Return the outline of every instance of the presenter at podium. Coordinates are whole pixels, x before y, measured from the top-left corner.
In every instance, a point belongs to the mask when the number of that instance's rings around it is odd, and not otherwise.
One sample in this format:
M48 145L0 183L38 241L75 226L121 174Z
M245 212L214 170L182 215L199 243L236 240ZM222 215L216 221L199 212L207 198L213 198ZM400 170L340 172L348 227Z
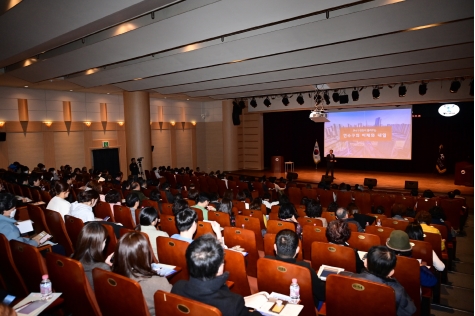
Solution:
M333 150L330 150L330 152L326 157L327 166L326 171L326 175L327 177L330 170L331 172L331 176L333 179L337 179L335 178L334 177L334 165L336 161L335 156L333 153Z

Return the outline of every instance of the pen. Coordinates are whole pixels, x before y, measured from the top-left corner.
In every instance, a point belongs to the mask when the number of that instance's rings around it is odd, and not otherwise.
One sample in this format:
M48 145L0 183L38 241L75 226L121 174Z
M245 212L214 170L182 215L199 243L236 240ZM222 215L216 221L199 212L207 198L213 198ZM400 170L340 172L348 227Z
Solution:
M35 300L31 301L27 303L16 308L15 311L18 311L24 307L25 307L31 304L32 303L37 302L35 301L40 301L38 300Z

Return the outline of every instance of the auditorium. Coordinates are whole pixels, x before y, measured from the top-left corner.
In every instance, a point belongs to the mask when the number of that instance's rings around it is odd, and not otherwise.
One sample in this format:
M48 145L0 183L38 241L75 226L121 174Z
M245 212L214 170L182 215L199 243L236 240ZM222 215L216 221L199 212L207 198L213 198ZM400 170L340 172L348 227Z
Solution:
M473 241L474 166L474 1L414 0L240 0L161 0L49 1L3 0L0 9L0 305L0 315L346 315L474 315L474 245Z

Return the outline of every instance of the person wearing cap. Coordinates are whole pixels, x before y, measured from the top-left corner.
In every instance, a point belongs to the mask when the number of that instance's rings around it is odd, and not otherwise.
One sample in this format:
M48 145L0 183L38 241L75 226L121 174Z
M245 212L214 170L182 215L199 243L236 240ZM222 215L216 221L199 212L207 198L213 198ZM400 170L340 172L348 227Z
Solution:
M409 240L409 236L406 232L399 230L395 230L391 232L391 233L386 243L387 247L395 251L396 255L408 257L412 257L412 246ZM435 275L428 269L426 262L420 262L420 285L426 287L431 287L437 285L437 279Z
M404 288L393 276L395 267L396 267L397 257L394 251L385 246L373 246L367 254L367 258L365 259L364 264L367 270L359 274L352 274L351 277L363 279L370 281L387 285L394 289L396 301L396 312L397 316L406 316L413 315L416 311L416 307L413 301L407 293Z

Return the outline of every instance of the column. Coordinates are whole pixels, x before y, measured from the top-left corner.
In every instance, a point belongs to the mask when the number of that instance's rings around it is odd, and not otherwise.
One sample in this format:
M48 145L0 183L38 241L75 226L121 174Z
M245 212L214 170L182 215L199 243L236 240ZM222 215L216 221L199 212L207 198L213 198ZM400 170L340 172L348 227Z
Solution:
M223 133L223 150L224 170L228 171L235 170L239 170L238 143L238 126L233 125L232 117L233 105L231 100L222 101L222 107L223 123L222 127Z
M127 167L127 171L123 174L129 174L128 166L131 162L131 158L135 158L144 157L142 164L143 171L152 169L151 135L150 116L150 102L149 93L142 91L131 92L123 91L124 110L126 147Z

